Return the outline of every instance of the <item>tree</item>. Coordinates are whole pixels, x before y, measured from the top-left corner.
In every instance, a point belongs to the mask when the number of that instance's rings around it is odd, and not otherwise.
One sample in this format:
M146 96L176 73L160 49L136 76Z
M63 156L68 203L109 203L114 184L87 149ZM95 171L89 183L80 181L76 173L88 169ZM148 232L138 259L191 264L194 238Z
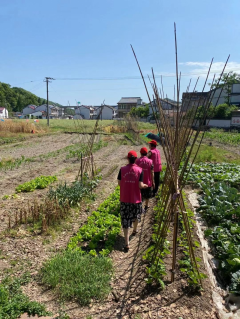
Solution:
M137 116L140 118L145 118L149 116L149 106L147 105L145 106L135 107L131 108L130 113L129 111L130 115Z
M214 118L219 119L231 119L232 114L232 110L233 111L238 109L238 107L234 105L229 105L225 103L226 104L221 104L215 107L214 114Z
M0 107L5 107L10 111L12 110L21 112L24 107L30 104L38 105L45 104L46 100L35 95L30 92L18 87L12 87L8 84L0 82ZM60 104L49 101L49 104L54 104L57 106L61 105Z
M213 84L211 88L213 89L222 88L226 91L227 95L225 100L225 104L230 105L230 99L232 91L232 85L235 84L240 84L240 75L232 71L228 73L224 73L221 80L218 85L218 83L219 79L216 79ZM209 85L211 85L210 82Z

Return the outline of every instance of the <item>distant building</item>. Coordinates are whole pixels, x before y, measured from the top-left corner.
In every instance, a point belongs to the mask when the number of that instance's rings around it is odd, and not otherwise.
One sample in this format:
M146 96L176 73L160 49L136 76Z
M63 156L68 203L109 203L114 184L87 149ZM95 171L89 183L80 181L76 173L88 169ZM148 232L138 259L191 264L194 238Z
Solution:
M177 102L172 100L166 99L160 99L163 110L176 110L177 108ZM158 109L156 100L155 98L150 106L149 104L149 117L152 117L153 115L153 111L158 113ZM181 103L179 103L180 108L181 107Z
M0 118L8 118L8 110L4 107L0 107Z
M94 111L95 111L93 107L92 106L80 105L82 106L77 106L73 107L75 108L75 115L82 115L80 116L84 119L92 119L94 115Z
M209 92L186 92L182 94L182 105L181 110L183 111L187 111L205 104L208 98L209 94Z
M62 112L63 112L61 108L58 107L53 105L49 105L49 117L52 118L57 118L61 116L62 116ZM47 112L48 107L47 109L47 104L44 104L36 107L34 112L43 112L47 114L48 110Z
M240 84L234 84L229 88L232 90L228 90L231 92L227 92L227 90L220 88L213 90L209 92L210 96L210 100L212 97L212 102L213 106L217 106L218 105L223 104L229 101L230 106L231 105L235 105L240 107Z
M133 107L137 107L141 106L142 102L142 99L139 97L122 97L120 101L116 104L118 104L118 116L119 118L123 118L126 114L130 112L130 111Z
M95 120L98 117L99 113L100 112L101 112L100 119L103 120L111 120L115 118L116 118L117 113L114 107L107 105L103 105L101 106L93 108L95 109L95 113L93 117Z
M211 101L212 105L215 106L229 102L230 105L235 105L240 107L240 84L233 84L230 88L230 92L229 92L225 89L220 88L214 89L208 92L195 92L183 93L182 96L182 109L186 111L192 109L195 105L195 107L200 106L205 104L207 100Z
M22 112L23 116L30 114L34 112L36 111L34 110L38 107L35 105L30 105L26 106L25 108L23 108Z

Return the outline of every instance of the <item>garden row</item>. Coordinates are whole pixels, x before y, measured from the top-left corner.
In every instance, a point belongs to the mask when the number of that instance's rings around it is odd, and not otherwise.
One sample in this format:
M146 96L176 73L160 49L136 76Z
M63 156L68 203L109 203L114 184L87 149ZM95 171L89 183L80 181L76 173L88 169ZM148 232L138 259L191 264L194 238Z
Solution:
M39 160L42 161L47 159L53 157L53 158L58 156L62 153L66 153L66 159L75 158L79 160L82 154L83 157L88 148L87 144L81 143L75 143L77 144L67 146L61 149L44 154L37 157L25 158L27 157L21 156L20 158L12 159L2 159L0 162L0 170L6 171L8 170L12 170L16 168L18 168L23 164L33 162L35 162ZM93 145L92 152L94 152L98 150L103 147L107 146L107 142L104 142L100 140L98 143L94 143Z
M226 164L208 164L194 165L189 175L188 179L202 190L200 192L199 202L200 206L197 210L207 222L208 228L205 232L205 236L209 239L212 248L212 252L218 263L217 276L229 291L240 294L240 196L239 192L240 180L240 165Z
M86 305L90 303L92 299L103 300L110 291L110 282L113 272L112 260L108 256L113 249L117 237L121 228L120 215L119 186L115 191L89 216L86 223L80 228L75 236L71 238L66 250L58 254L45 263L41 271L42 282L51 288L55 289L56 293L64 300L71 299L75 299L82 305Z

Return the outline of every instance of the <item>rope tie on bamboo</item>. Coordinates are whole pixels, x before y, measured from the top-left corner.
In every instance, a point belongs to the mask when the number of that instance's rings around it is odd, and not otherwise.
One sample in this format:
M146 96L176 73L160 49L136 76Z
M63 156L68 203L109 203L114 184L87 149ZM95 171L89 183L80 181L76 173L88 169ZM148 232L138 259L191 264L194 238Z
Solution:
M178 191L172 195L172 200L174 201L180 196L180 192Z

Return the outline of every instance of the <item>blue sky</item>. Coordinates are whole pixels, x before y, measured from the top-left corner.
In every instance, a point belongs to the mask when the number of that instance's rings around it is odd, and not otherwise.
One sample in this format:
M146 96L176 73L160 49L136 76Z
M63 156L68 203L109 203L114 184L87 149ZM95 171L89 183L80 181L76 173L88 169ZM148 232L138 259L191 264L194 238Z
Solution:
M139 76L139 72L130 47L132 43L139 61L144 75L150 74L152 66L156 75L163 75L164 92L169 98L173 98L175 61L173 23L177 24L179 68L184 75L181 82L181 92L185 90L191 77L194 83L198 74L202 76L197 89L201 91L204 77L207 67L213 56L215 61L213 68L216 72L220 71L229 53L231 54L228 70L233 70L240 73L240 44L239 40L240 28L240 0L227 1L205 0L200 1L188 0L170 0L166 1L156 0L53 0L0 0L1 9L0 14L1 43L0 58L0 81L8 83L12 86L22 87L41 97L46 97L46 85L42 80L47 76L57 79L50 84L50 100L66 105L68 101L72 105L76 105L76 100L87 105L100 105L104 99L106 104L114 105L124 96L141 96L147 103L147 97L142 81L138 79L127 79ZM81 78L85 80L61 80L66 78ZM102 80L109 77L113 80ZM160 86L160 78L157 79Z

